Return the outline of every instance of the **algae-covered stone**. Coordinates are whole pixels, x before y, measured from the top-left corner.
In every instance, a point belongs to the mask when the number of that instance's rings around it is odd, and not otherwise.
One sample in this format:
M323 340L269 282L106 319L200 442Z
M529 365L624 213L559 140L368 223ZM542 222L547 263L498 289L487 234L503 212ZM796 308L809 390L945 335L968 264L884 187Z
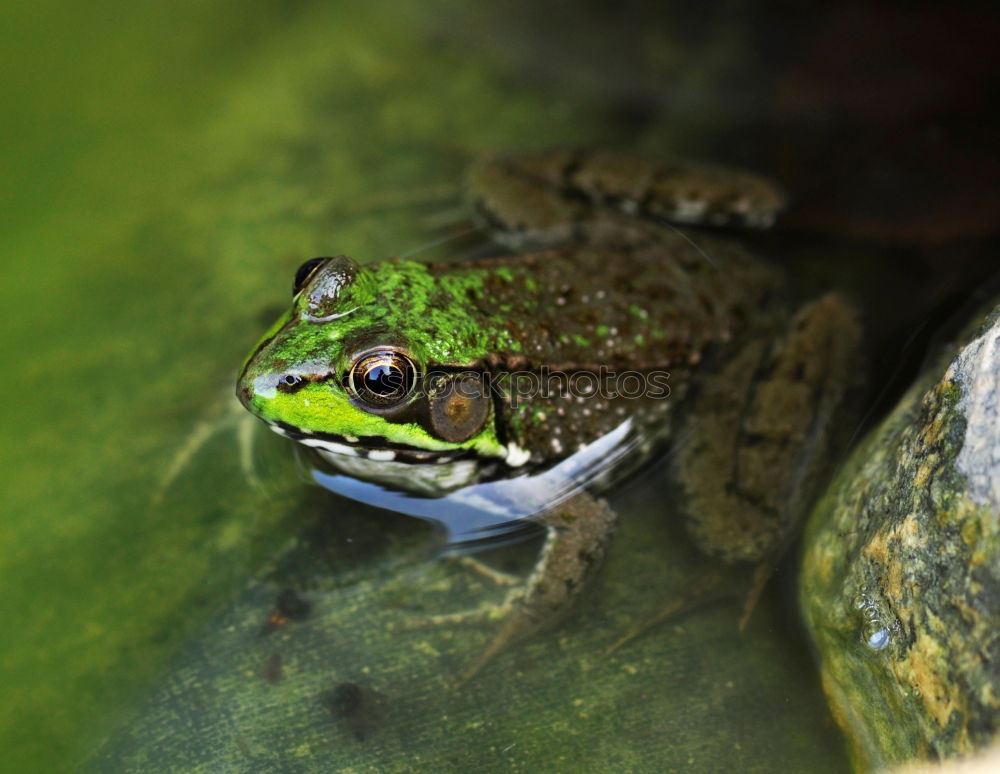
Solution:
M835 714L848 737L856 769L869 770L913 760L965 756L993 741L1000 723L1000 311L999 305L921 379L855 454L814 513L806 533L800 601L819 653L824 685Z

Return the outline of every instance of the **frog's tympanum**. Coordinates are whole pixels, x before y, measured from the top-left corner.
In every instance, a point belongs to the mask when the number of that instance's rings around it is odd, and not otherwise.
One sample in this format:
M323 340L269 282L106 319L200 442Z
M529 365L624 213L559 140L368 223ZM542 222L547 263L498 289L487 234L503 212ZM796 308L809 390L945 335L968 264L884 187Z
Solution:
M773 563L806 506L841 424L837 420L860 332L851 307L830 294L792 312L783 305L781 274L728 238L680 233L672 224L760 228L772 224L784 199L770 182L745 173L686 163L656 163L624 154L558 151L494 160L476 166L470 180L474 217L514 256L460 263L425 264L395 259L360 266L343 256L306 261L295 275L293 305L263 337L245 364L236 392L244 406L276 431L309 447L341 473L428 496L441 496L473 482L534 474L552 467L615 430L629 453L608 455L609 470L533 517L549 529L538 565L507 611L506 622L484 659L561 611L601 559L616 519L597 491L682 433L685 440L672 453L671 469L690 535L701 549L725 562Z

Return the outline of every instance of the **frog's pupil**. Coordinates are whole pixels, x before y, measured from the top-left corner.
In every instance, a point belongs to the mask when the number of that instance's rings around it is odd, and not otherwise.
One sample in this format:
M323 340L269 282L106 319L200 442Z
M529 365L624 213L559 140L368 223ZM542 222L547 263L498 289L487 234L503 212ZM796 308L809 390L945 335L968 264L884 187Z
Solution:
M350 389L359 400L375 407L388 407L406 398L409 394L416 381L416 368L408 358L394 351L381 351L366 356L357 361L350 372L348 383Z
M379 395L389 395L399 390L403 382L403 372L393 364L381 364L370 369L365 375L366 388Z

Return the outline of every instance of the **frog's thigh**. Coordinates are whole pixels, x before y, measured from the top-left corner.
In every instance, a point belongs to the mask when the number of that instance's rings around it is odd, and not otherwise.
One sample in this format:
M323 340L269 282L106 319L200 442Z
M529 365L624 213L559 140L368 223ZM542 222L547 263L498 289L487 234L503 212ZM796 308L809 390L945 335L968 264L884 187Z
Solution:
M777 554L814 495L822 470L844 434L843 422L838 420L845 393L854 380L860 328L852 307L833 293L803 307L792 320L787 332L773 341L763 337L749 341L727 364L705 381L684 411L687 426L676 458L674 474L685 495L685 516L689 533L703 551L727 561L758 561Z
M766 179L744 171L678 160L660 162L632 154L596 150L548 151L488 159L471 167L466 188L475 216L497 241L515 248L551 246L570 239L600 241L610 237L622 241L617 231L637 228L611 215L611 210L655 220L663 219L681 224L769 227L784 206L785 196L778 186ZM603 209L599 218L593 207ZM628 239L642 238L630 233Z
M489 159L475 165L470 169L466 183L466 194L474 219L489 233L494 241L514 249L536 249L566 242L578 237L577 225L589 217L590 208L579 200L567 198L533 174L536 170L526 170L513 159ZM552 175L566 161L563 152L554 155L545 168Z

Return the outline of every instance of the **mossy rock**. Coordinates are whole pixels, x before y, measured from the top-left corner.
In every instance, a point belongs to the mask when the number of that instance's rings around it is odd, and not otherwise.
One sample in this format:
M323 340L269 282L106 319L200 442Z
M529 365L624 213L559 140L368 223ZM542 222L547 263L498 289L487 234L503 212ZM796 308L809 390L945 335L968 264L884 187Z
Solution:
M918 759L945 759L968 755L994 740L1000 721L1000 310L998 306L983 320L981 314L954 346L906 395L894 411L856 452L813 514L805 538L800 602L821 658L822 679L836 717L849 738L856 769L869 770Z

